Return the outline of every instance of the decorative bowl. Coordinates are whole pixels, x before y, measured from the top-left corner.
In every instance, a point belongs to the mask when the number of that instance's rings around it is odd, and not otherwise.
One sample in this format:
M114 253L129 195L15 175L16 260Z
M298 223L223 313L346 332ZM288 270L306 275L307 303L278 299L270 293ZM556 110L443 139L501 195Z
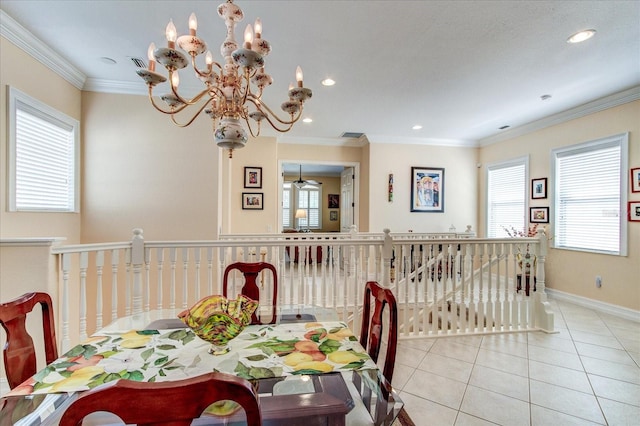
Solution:
M243 329L250 323L252 314L258 308L258 302L239 294L235 300L219 295L214 295L203 298L190 308L177 315L187 326L191 328L198 337L212 344L209 353L216 355L221 355L230 351L229 342L240 334Z

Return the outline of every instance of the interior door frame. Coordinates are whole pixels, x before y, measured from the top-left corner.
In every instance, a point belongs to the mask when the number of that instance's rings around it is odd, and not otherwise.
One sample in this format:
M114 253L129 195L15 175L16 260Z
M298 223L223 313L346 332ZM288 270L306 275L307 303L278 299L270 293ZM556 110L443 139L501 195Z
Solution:
M354 169L354 176L353 195L355 204L354 209L354 224L356 225L356 229L359 229L359 222L360 188L359 182L360 180L360 162L335 161L305 160L283 159L278 159L278 188L277 201L277 225L276 232L282 233L282 188L284 181L283 163L290 163L301 164L304 170L305 164L338 165L336 166L351 167Z

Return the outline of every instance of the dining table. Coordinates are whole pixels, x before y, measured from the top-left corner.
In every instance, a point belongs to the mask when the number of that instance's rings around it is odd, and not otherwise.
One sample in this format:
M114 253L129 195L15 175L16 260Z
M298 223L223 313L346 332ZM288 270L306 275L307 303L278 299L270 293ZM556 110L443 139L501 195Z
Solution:
M249 380L257 391L264 425L318 424L337 425L391 425L403 406L402 400L360 343L346 322L340 320L336 310L311 306L284 306L278 308L276 324L249 324L237 337L231 340L229 353L215 356L209 352L210 343L201 339L177 317L180 310L172 309L152 310L119 318L75 346L27 380L0 398L0 425L32 426L57 424L67 407L84 392L114 380L125 379L146 382L179 380L216 371L238 376ZM243 411L234 409L233 404L219 404L211 405L194 424L243 424ZM117 424L117 418L102 413L88 416L84 424ZM271 308L261 306L267 313Z

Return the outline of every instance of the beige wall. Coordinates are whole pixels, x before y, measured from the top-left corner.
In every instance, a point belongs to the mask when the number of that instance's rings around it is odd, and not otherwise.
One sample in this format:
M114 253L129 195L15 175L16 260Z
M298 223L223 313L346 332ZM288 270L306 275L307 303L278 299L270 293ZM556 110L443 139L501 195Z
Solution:
M0 150L0 219L0 238L21 237L65 237L68 243L78 243L80 239L81 214L71 213L29 213L8 211L8 157L8 134L7 130L8 110L8 86L13 87L77 120L81 121L81 91L2 37L0 37L0 62L2 66L0 74Z
M215 239L218 228L218 181L220 172L218 156L223 154L214 143L209 118L204 116L185 129L175 126L168 117L156 111L145 96L119 95L83 92L84 185L82 211L82 242L121 241L130 239L132 228L143 228L146 240L175 239Z
M406 232L410 230L417 232L446 232L452 224L461 232L468 225L472 225L475 230L478 204L477 197L477 168L478 154L476 148L386 144L370 144L369 176L370 182L369 197L372 208L368 209L371 232L379 232L388 227L394 232ZM411 212L411 167L436 167L445 169L444 182L444 213ZM393 202L388 202L388 176L391 172L394 176L394 191Z
M484 147L480 151L480 161L483 166L478 171L478 178L480 182L480 205L479 212L480 235L484 234L486 194L485 183L486 165L522 156L529 154L529 173L531 178L551 177L550 165L550 154L552 149L589 141L629 131L629 168L640 167L640 100L630 103L557 125L519 137ZM565 250L550 249L547 257L546 284L550 288L577 295L636 310L640 310L640 223L636 222L628 222L628 253L626 257L596 254ZM640 201L640 194L629 192L629 200ZM602 277L602 288L595 287L595 278L598 275ZM535 206L549 205L552 198L548 198L543 205L540 200L536 200ZM553 182L549 181L549 196L553 195ZM549 226L553 234L553 222Z

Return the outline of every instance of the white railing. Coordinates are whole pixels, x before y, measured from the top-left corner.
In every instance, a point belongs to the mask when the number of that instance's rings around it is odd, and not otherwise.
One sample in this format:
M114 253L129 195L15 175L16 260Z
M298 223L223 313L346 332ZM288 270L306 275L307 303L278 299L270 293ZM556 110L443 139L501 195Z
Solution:
M335 309L355 330L359 330L364 283L375 280L392 289L398 301L401 338L531 330L536 329L553 330L553 320L544 289L544 265L546 253L546 237L541 233L535 238L509 239L476 239L472 232L436 234L402 233L313 233L246 235L227 235L215 241L144 241L142 230L136 229L131 242L73 245L52 248L53 255L60 257L59 289L62 348L66 349L118 317L161 308L184 309L206 295L222 293L222 279L225 267L235 261L264 261L275 265L278 275L278 301L271 300L273 277L267 272L260 277L262 305L308 305ZM518 254L528 252L536 259L534 268L523 274ZM230 294L238 293L243 281L234 274ZM532 285L528 296L524 290L527 281ZM517 290L518 279L522 282L522 291Z

